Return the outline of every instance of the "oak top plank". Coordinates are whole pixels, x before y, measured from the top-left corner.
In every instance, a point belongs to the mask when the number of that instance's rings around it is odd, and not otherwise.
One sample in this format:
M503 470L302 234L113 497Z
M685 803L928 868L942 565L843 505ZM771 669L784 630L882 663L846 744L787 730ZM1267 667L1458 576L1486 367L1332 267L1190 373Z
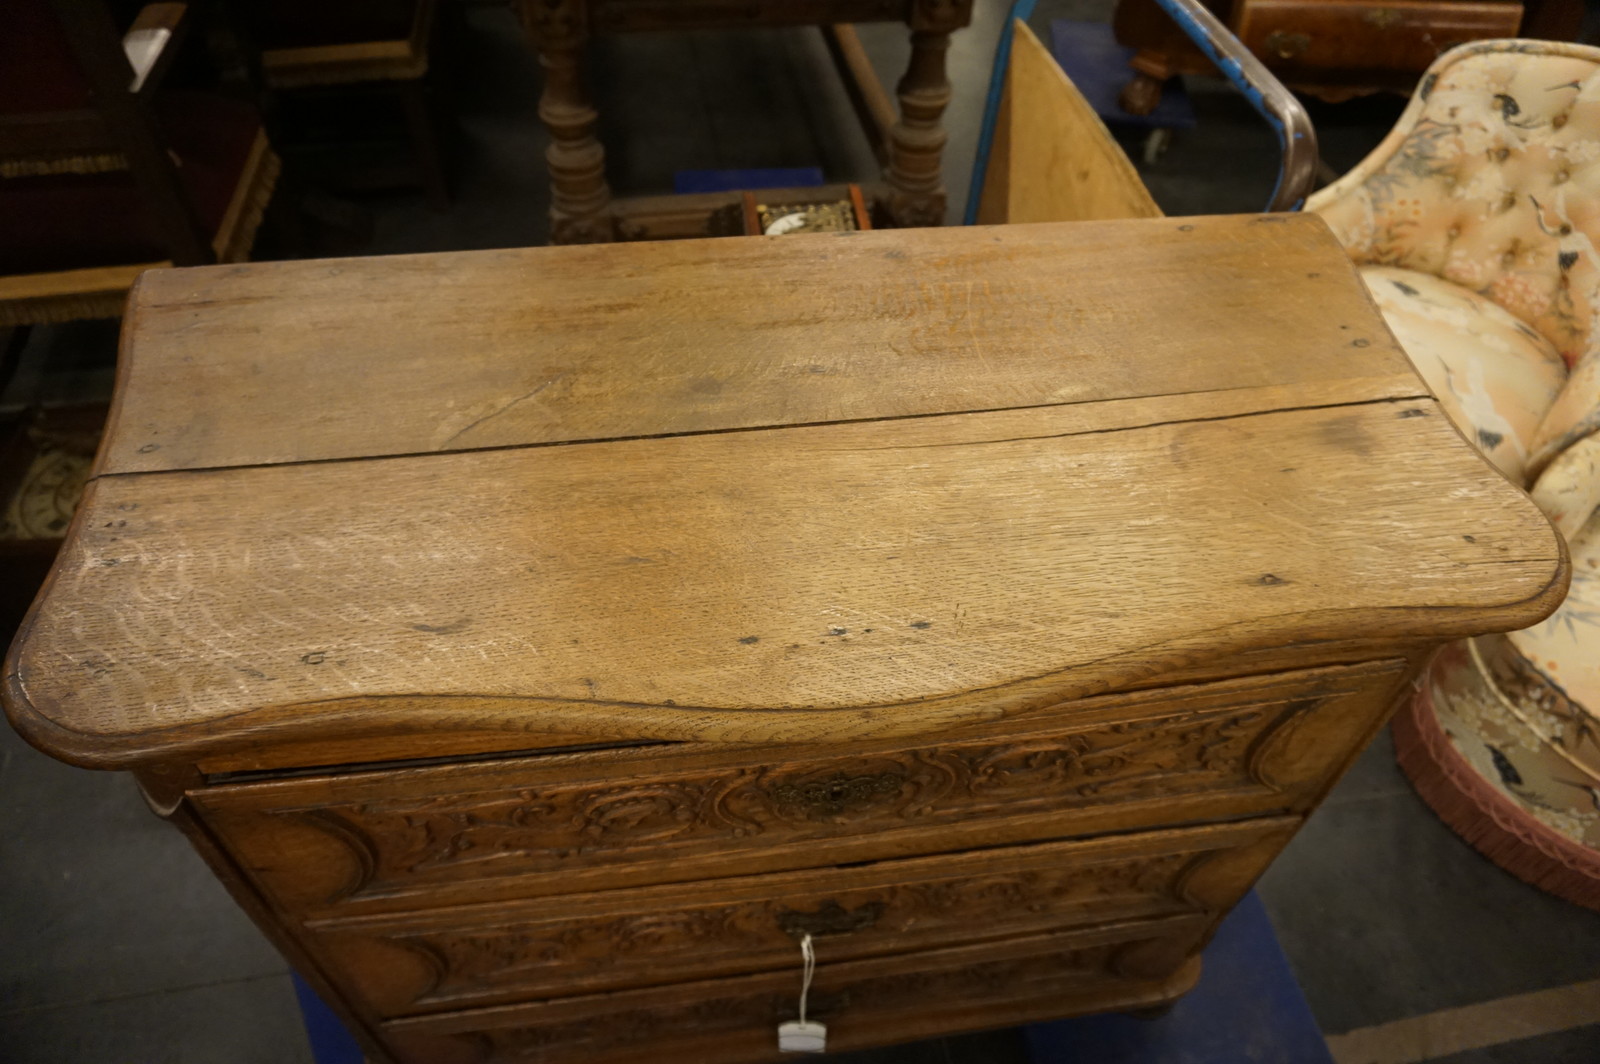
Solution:
M224 266L147 272L130 298L119 390L100 470L115 473L323 460L947 413L1358 379L1412 385L1413 375L1321 219L1279 215L869 232L850 235L682 241L615 247L572 247Z
M1559 539L1535 508L1461 441L1428 398L1246 413L1195 395L1162 410L1129 403L362 461L107 477L95 480L45 596L12 654L8 698L17 726L58 754L98 765L185 754L272 735L287 739L417 729L514 730L623 738L811 741L924 732L1125 686L1192 658L1317 640L1436 637L1528 624L1559 602L1567 573Z

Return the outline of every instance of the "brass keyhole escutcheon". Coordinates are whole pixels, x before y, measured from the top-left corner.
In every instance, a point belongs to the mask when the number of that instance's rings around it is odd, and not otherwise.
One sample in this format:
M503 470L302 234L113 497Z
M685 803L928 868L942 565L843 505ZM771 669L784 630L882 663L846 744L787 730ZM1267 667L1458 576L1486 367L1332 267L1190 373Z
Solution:
M776 915L779 929L792 936L798 938L805 934L820 936L846 933L871 927L883 913L886 907L883 901L868 902L853 910L847 910L838 901L830 899L819 906L817 911L808 913L794 910L783 910Z

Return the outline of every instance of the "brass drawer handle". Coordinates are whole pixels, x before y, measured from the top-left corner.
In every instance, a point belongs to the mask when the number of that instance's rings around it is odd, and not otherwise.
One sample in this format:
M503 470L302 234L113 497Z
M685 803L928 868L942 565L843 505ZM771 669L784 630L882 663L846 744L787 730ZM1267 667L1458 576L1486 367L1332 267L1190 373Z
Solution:
M1306 51L1310 47L1311 39L1307 34L1281 31L1274 31L1267 36L1264 43L1266 50L1276 57L1282 59L1291 59Z
M792 910L781 910L777 916L777 925L783 931L797 939L808 933L814 937L852 932L872 926L883 913L885 906L881 901L869 902L853 910L847 910L836 901L830 900L823 903L816 912L809 913Z

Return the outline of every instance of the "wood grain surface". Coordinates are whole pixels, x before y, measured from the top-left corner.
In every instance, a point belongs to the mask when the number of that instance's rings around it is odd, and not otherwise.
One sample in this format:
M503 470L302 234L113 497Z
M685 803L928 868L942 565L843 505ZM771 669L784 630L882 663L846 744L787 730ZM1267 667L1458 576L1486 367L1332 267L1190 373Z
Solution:
M1259 216L922 230L652 243L630 248L573 247L228 266L146 273L127 312L121 388L101 466L112 473L350 458L970 411L1389 376L1418 395L1416 379L1323 222L1314 216Z
M978 221L983 224L1157 218L1163 215L1134 167L1095 111L1025 22L1015 21L1013 28L1013 49L979 205Z
M802 742L913 734L1149 682L1188 665L1291 649L1285 668L1340 640L1398 644L1532 624L1564 594L1566 557L1544 517L1456 436L1400 353L1320 219L1246 217L866 233L850 238L745 239L211 268L148 274L135 297L112 428L66 549L8 664L6 701L19 728L57 755L107 765L288 743L440 731L620 739Z
M607 738L818 740L918 732L1123 686L1192 658L1324 639L1437 637L1530 624L1560 600L1566 572L1559 540L1535 507L1461 442L1429 399L1213 415L1214 397L1187 403L1127 403L420 457L102 478L93 482L43 600L14 651L9 693L17 723L60 754L113 762L265 729L333 733L386 722L406 728L547 731Z

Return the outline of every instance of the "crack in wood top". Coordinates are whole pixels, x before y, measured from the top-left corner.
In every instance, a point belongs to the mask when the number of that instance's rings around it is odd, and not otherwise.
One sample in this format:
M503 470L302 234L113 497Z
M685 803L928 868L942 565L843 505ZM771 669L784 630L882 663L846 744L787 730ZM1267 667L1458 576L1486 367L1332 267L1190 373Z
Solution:
M56 570L9 658L5 699L18 728L61 757L107 765L282 742L443 730L614 739L805 742L917 733L1024 712L1237 657L1236 673L1394 655L1400 645L1528 625L1565 593L1566 555L1545 518L1460 439L1425 392L1320 221L1221 218L879 234L783 243L735 240L211 268L150 276L135 303L112 432ZM460 361L435 357L444 337L463 349ZM503 390L510 367L537 379Z

